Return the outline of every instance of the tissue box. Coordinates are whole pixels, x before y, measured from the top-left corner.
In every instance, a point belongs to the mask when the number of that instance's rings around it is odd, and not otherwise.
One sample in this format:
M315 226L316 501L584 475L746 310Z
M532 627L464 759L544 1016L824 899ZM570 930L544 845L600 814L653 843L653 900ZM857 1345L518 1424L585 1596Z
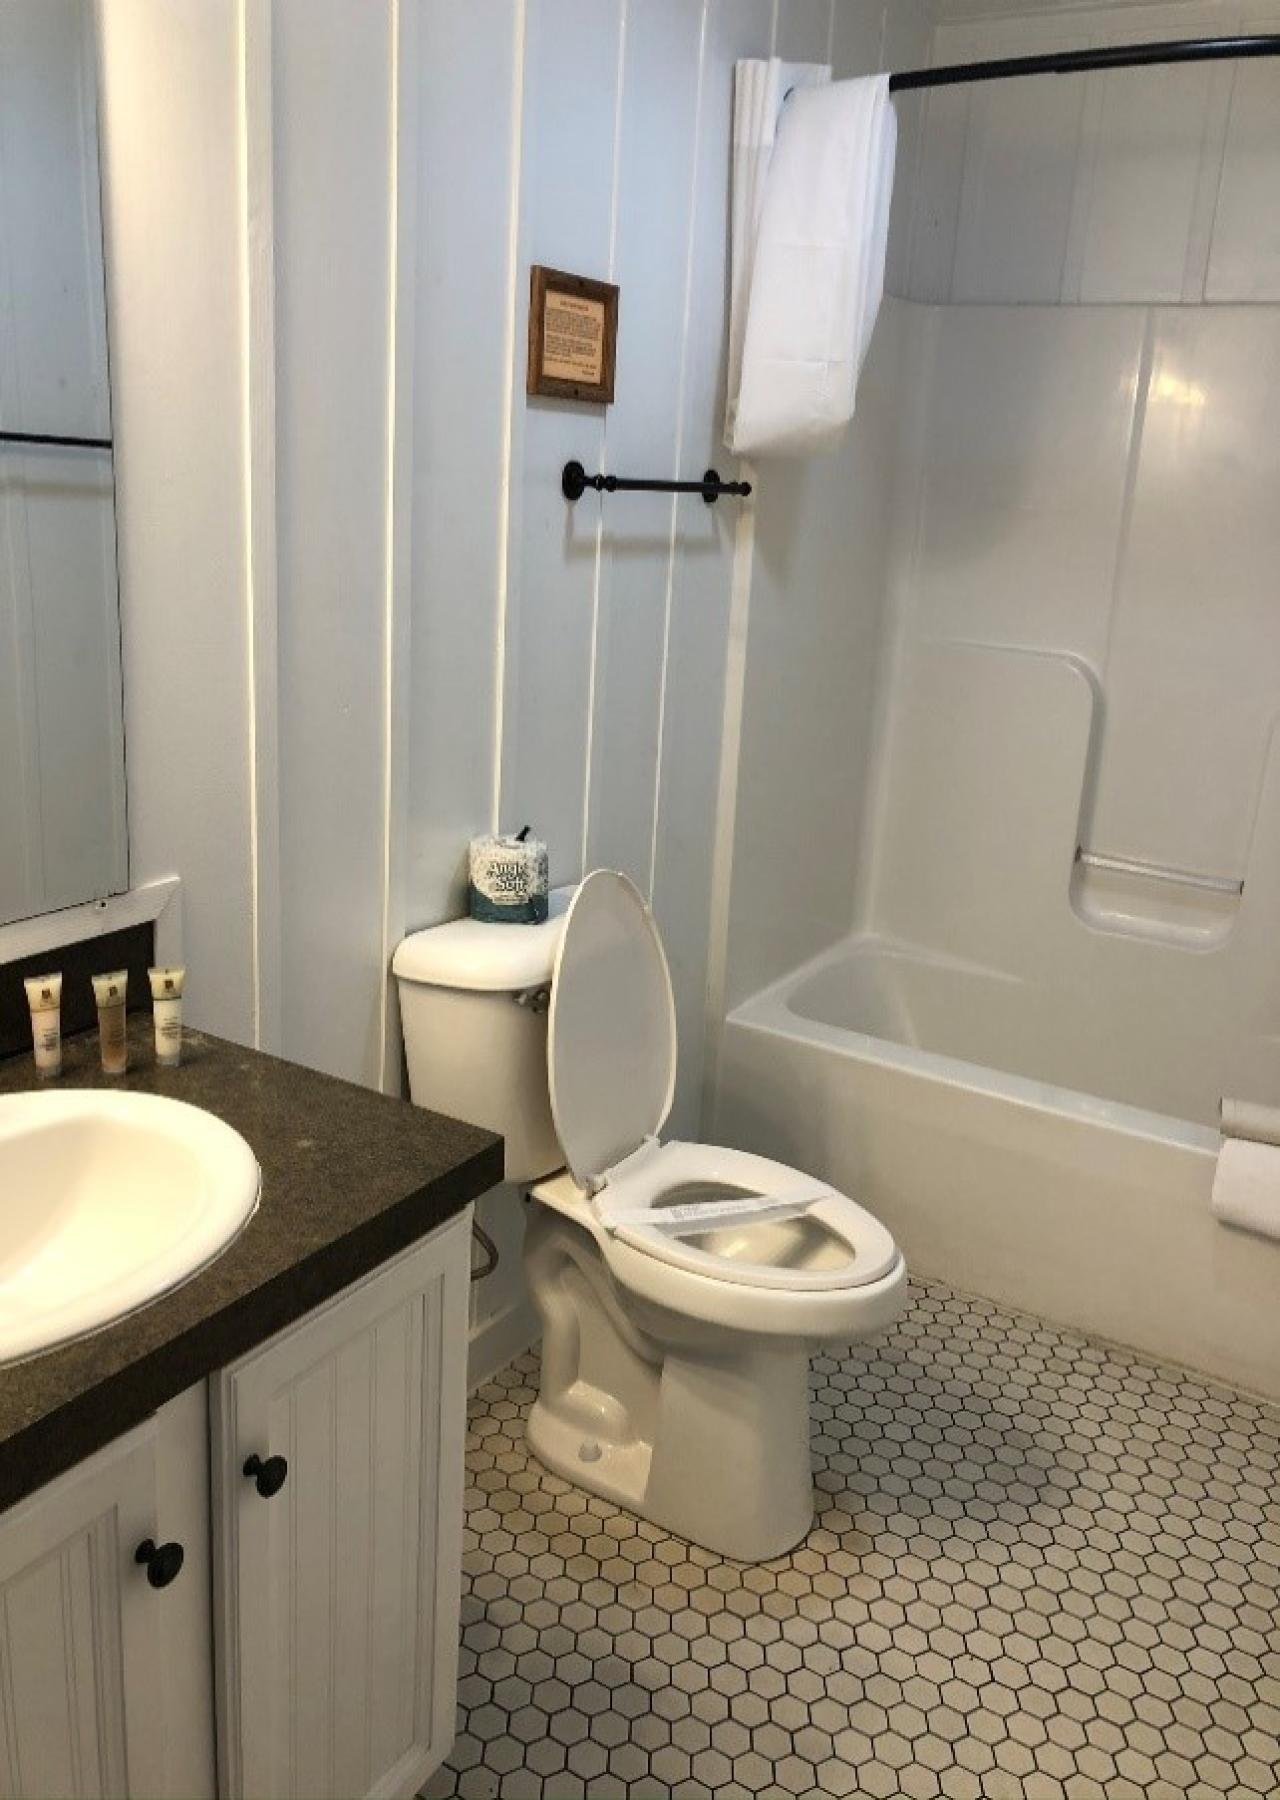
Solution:
M471 840L469 860L469 910L472 917L487 922L510 923L540 923L548 917L549 863L546 843L531 837L487 836Z

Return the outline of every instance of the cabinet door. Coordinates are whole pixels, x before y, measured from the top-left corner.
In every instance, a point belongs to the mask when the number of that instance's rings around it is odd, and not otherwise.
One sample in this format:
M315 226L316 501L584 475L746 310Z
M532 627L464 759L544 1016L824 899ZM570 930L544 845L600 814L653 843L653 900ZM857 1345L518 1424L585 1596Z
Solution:
M0 1518L0 1793L6 1796L144 1796L165 1792L163 1668L157 1652L158 1616L171 1594L151 1587L134 1551L146 1538L157 1539L155 1428L148 1422Z
M322 1797L413 1794L447 1753L453 1733L460 1578L469 1232L463 1217L220 1374L213 1386L214 1521L220 1785L229 1796ZM255 1456L267 1465L264 1496L244 1463Z

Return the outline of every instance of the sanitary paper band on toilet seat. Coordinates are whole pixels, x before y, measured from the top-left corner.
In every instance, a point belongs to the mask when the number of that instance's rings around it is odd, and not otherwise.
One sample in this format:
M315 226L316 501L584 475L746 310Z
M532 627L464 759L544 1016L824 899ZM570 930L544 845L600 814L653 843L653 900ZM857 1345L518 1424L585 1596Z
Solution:
M605 1225L611 1231L624 1228L653 1227L672 1237L685 1237L738 1224L778 1222L805 1214L821 1201L838 1197L828 1185L814 1182L774 1196L753 1195L729 1196L711 1201L642 1208L605 1209L602 1214Z

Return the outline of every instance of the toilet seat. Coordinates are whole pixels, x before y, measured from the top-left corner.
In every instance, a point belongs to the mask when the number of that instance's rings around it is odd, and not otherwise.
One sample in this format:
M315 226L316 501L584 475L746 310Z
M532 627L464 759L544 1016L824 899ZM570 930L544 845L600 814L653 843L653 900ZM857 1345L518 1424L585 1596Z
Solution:
M685 1317L767 1335L818 1338L896 1315L906 1277L902 1256L888 1231L853 1200L781 1163L749 1153L708 1145L658 1141L674 1094L676 1055L675 1008L667 961L651 912L634 883L620 873L598 869L583 880L568 908L553 971L548 1028L548 1071L552 1116L567 1169L533 1188L534 1196L589 1227L614 1277L634 1294ZM662 1225L663 1209L691 1201L751 1197L767 1201L817 1187L822 1195L789 1216L720 1222L696 1235L680 1235Z
M596 1215L610 1237L663 1262L720 1281L766 1289L805 1292L855 1288L880 1281L896 1267L901 1255L887 1229L853 1200L824 1184L811 1184L794 1168L750 1153L702 1144L675 1142L647 1146L610 1173L594 1200ZM823 1193L796 1218L772 1221L767 1217L717 1227L699 1236L676 1236L661 1225L663 1206L694 1199L748 1195L768 1199L793 1195L801 1185L821 1188ZM635 1221L635 1213L651 1212L653 1223Z
M582 1187L594 1192L607 1172L660 1132L673 1102L676 1070L676 1021L673 991L666 956L650 910L632 880L620 873L598 869L583 879L568 908L553 967L547 1041L548 1086L555 1129L569 1169Z

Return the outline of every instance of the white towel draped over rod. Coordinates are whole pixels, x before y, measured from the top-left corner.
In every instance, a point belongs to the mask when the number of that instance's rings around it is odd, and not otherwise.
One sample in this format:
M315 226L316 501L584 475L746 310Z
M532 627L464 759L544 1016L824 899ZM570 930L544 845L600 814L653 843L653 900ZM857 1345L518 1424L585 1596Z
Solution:
M854 411L857 381L881 299L897 127L889 95L977 82L1280 55L1280 34L1257 33L1090 48L919 69L832 83L828 67L771 60L738 62L735 87L729 347L725 442L737 454L805 453L837 444Z
M788 65L776 59L737 63L735 87L729 376L724 441L736 454L802 454L835 446L853 415L856 387L882 297L896 145L896 122L886 74L833 83L825 65Z

